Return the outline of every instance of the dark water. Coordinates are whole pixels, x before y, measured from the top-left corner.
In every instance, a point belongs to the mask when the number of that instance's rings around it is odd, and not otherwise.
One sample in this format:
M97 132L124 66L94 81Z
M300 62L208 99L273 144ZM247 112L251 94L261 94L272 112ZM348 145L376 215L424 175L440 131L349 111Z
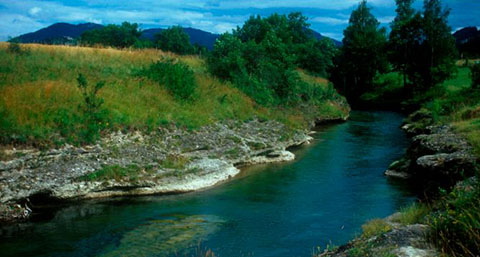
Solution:
M21 225L22 231L13 233L4 230L0 236L0 256L194 256L195 252L204 249L212 249L219 257L246 256L311 256L314 246L324 246L330 242L337 245L346 242L361 231L361 225L369 219L388 216L400 207L413 201L413 194L404 186L381 175L388 165L402 154L407 145L407 139L398 128L403 117L398 114L387 112L353 112L350 122L321 128L313 145L296 150L297 158L295 162L279 165L260 166L246 170L241 177L219 187L202 192L173 196L162 196L121 199L99 202L88 202L62 209L51 220Z

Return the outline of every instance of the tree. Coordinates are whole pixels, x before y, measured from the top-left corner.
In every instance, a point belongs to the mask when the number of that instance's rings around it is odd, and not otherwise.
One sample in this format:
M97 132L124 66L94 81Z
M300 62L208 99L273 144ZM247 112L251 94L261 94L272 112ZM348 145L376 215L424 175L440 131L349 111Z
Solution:
M258 103L263 105L282 104L294 104L302 100L308 101L314 98L314 90L302 81L296 69L300 67L312 72L323 74L332 63L332 58L336 50L329 40L318 41L314 38L307 22L307 18L300 13L292 13L288 15L273 14L265 18L258 16L251 16L242 27L238 27L231 33L226 33L218 39L208 59L208 65L211 72L220 78L232 81L237 87L250 96Z
M397 70L403 73L404 77L404 86L408 86L407 92L411 95L416 91L420 92L428 89L442 82L450 76L455 70L455 60L456 56L455 41L451 33L451 29L448 24L449 9L442 9L440 0L424 0L423 13L416 12L411 6L413 1L409 0L397 0L397 16L392 24L392 31L390 35L389 47L390 51L390 59Z
M156 46L164 51L168 51L183 55L188 54L194 54L194 48L191 43L189 35L185 32L181 26L174 26L165 30L160 33L155 35Z
M379 27L380 23L371 13L366 1L364 0L359 4L358 8L353 11L350 18L348 27L344 31L343 45L340 52L340 56L336 58L336 64L332 78L337 87L343 90L347 97L354 101L362 94L371 88L373 84L373 80L377 73L385 70L387 64L385 55L386 33L385 29Z
M413 57L412 54L416 38L415 35L415 30L413 24L413 20L415 16L415 11L412 6L414 0L396 0L397 9L396 10L397 15L391 25L391 32L389 36L389 42L388 46L389 50L389 58L396 70L402 73L404 88L407 88L408 81L407 80L407 70Z
M99 45L116 47L120 48L124 48L133 46L139 39L141 32L138 28L138 24L134 23L123 22L121 25L110 24L102 28L86 31L82 34L80 40L82 44L91 45Z
M448 24L448 17L450 13L450 9L442 8L440 0L424 0L423 25L423 30L425 34L425 38L424 45L425 53L423 62L424 66L421 72L422 81L424 89L430 88L446 80L455 70L455 61L456 57L455 40L451 33L451 28Z

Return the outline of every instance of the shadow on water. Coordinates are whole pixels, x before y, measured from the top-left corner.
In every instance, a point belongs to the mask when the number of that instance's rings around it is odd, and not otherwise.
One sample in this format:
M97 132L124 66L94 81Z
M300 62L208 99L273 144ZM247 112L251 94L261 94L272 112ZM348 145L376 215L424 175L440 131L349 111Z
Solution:
M389 112L353 112L350 121L342 124L320 126L311 145L295 149L297 161L281 164L261 165L244 169L240 176L225 184L205 191L180 195L139 197L91 201L64 207L54 213L51 218L32 223L17 224L15 228L4 228L0 234L0 250L3 256L190 256L201 241L203 247L212 249L217 256L311 256L312 247L324 246L328 243L343 244L360 231L361 224L369 219L387 216L415 199L411 189L403 183L385 178L383 172L391 162L402 155L409 141L399 129L403 116Z

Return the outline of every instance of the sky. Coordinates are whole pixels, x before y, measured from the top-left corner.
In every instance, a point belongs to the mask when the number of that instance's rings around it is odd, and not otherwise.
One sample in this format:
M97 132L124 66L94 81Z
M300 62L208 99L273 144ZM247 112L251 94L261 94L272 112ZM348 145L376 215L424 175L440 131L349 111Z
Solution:
M215 33L230 31L237 26L242 25L249 16L258 14L265 16L275 12L285 14L295 11L300 11L309 18L310 27L326 36L341 40L351 12L358 4L360 0L183 0L135 0L127 1L105 0L72 0L68 1L56 0L0 0L0 42L25 33L32 32L57 22L78 23L92 22L102 24L118 24L124 21L139 23L142 29L155 28L164 28L175 25L195 28ZM480 26L480 0L443 0L442 2L452 10L449 19L450 26L455 30L467 26ZM395 0L368 0L369 4L372 8L372 12L386 28L395 16ZM418 0L414 3L416 8L421 8L422 1Z

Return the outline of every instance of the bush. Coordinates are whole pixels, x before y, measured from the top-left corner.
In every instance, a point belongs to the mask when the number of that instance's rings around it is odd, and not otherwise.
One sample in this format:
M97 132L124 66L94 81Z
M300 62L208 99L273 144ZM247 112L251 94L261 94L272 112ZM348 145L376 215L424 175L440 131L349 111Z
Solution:
M80 139L81 143L93 143L100 138L100 133L106 126L106 120L107 114L105 110L101 109L101 107L104 102L103 98L98 97L97 94L100 89L104 87L105 82L99 82L94 86L89 86L85 77L80 73L77 79L78 87L81 91L84 101L79 107L79 109L82 114L81 118L83 125L81 130L79 131L80 135Z
M480 88L480 63L477 63L471 67L472 87L473 88L477 89Z
M15 54L19 54L19 55L23 54L27 54L29 52L25 49L23 49L21 45L16 41L10 41L8 45L7 51L10 53Z
M186 64L170 59L164 61L159 61L153 64L147 69L140 73L145 76L165 86L171 93L174 97L180 100L188 100L192 99L196 89L197 85L195 79L194 72Z

